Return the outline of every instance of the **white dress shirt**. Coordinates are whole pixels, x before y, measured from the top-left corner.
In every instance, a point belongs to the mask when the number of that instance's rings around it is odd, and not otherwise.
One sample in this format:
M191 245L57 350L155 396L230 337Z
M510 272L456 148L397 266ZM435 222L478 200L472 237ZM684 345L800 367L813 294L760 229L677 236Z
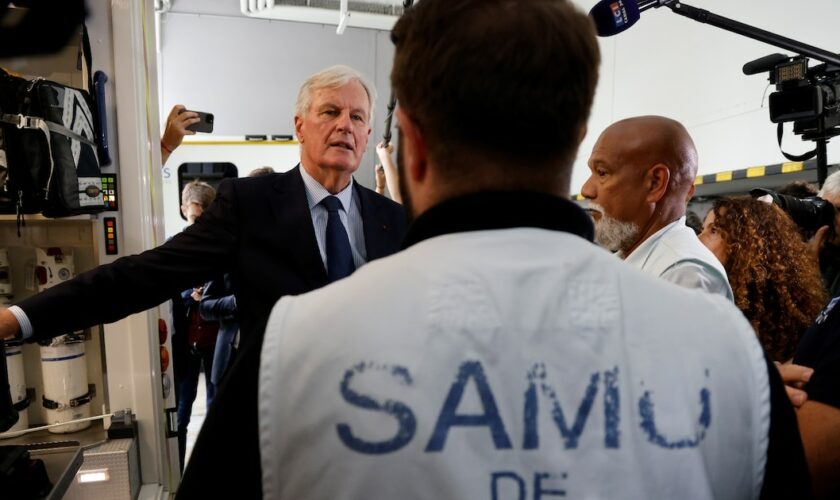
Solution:
M300 171L306 190L306 195L311 215L317 241L322 261L326 269L327 265L325 236L328 219L328 211L320 202L328 196L336 196L341 203L343 210L339 211L341 221L344 226L349 238L356 270L367 262L363 223L358 196L353 188L354 182L352 178L346 188L334 195L309 174L301 164Z

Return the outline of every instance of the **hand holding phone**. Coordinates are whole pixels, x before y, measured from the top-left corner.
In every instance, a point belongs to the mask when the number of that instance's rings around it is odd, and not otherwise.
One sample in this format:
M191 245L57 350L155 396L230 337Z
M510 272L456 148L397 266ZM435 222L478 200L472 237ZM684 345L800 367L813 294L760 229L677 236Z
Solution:
M198 114L199 121L186 127L186 129L192 131L197 132L208 133L212 133L214 124L214 115L211 113L202 112L198 111L184 110L181 112L192 112Z

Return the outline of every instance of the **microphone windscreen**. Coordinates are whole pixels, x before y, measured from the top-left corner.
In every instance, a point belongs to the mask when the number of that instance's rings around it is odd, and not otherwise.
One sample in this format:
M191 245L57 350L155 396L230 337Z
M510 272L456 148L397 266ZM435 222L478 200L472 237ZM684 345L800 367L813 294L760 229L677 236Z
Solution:
M640 19L640 12L636 0L601 0L590 10L589 15L594 21L598 35L602 37L612 36L624 31Z
M772 70L780 63L788 60L789 58L785 55L776 53L745 63L742 69L745 75L751 75L768 72Z

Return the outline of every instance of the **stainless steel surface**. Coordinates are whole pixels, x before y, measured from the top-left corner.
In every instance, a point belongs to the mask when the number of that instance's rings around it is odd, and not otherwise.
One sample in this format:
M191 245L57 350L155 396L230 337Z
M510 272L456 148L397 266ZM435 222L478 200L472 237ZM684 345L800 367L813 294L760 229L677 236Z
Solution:
M107 479L101 481L81 483L75 480L64 497L67 500L84 500L88 499L105 500L132 500L136 498L140 487L140 479L139 462L136 441L132 439L114 439L104 443L84 450L84 462L76 478L82 477L87 473L102 473L107 475Z

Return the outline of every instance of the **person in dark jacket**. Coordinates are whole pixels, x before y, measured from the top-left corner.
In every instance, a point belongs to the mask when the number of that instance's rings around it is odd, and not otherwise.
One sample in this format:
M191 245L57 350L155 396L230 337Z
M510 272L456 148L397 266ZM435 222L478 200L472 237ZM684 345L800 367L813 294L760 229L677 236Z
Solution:
M208 374L213 385L218 387L225 372L235 356L236 344L238 340L239 324L235 297L229 275L225 274L222 279L208 282L204 287L204 294L199 306L200 315L204 320L218 322L219 326L213 356L211 373Z

